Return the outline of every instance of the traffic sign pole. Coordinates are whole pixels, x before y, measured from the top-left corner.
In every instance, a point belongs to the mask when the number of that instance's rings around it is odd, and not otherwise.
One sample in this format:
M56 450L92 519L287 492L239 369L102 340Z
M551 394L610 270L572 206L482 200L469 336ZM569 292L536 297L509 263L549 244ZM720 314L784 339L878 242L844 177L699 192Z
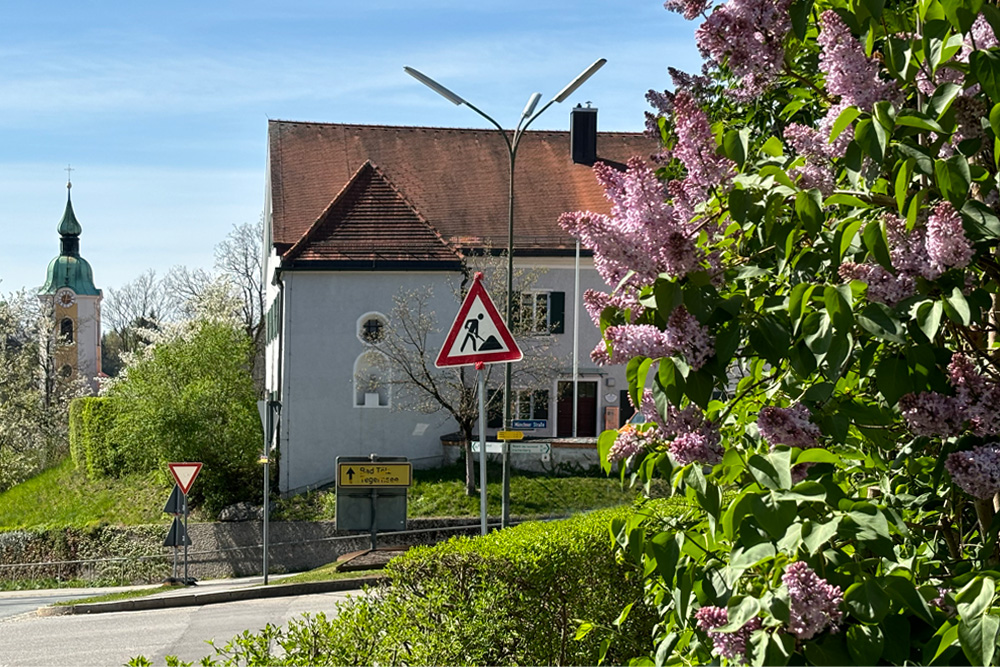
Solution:
M481 520L481 535L487 535L487 458L485 432L486 419L485 398L485 376L483 363L477 363L477 368L479 415L479 432L480 442L484 443L480 450L480 498Z

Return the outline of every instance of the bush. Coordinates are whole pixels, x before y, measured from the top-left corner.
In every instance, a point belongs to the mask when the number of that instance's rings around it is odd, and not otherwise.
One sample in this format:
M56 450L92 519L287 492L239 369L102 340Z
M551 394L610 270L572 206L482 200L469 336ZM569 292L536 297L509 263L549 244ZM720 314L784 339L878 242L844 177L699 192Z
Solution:
M123 463L122 456L111 437L118 409L117 403L106 398L96 397L76 398L71 402L69 410L69 430L70 450L75 466L86 470L89 479L96 479L106 476L119 476L123 471Z
M253 382L246 364L251 343L244 333L225 323L205 321L195 323L179 336L156 344L128 368L126 376L111 387L107 398L119 407L108 436L113 441L120 458L115 467L122 472L160 470L166 475L166 463L173 461L199 461L205 464L189 499L212 513L241 500L258 501L261 496L257 458L262 446L262 436Z

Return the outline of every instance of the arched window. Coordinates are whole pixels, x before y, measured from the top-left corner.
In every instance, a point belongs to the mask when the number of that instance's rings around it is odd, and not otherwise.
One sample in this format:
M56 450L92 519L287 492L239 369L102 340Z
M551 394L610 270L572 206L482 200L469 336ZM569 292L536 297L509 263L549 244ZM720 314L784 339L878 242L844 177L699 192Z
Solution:
M390 384L388 380L388 371L385 358L376 351L367 351L358 356L354 368L354 403L355 407L373 408L390 406Z
M364 343L373 345L381 341L385 333L385 329L387 322L386 317L380 313L376 312L371 312L358 319L357 334L358 338Z
M66 344L72 344L74 341L74 324L72 319L68 318L63 318L60 323L60 341Z
M69 378L72 374L73 370L71 366L67 364L62 366L59 371L61 376L65 378Z

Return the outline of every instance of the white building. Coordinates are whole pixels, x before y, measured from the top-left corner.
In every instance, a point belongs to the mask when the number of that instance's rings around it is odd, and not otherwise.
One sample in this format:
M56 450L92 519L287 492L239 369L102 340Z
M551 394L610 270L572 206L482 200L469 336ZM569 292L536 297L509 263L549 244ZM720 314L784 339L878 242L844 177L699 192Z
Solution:
M508 152L495 130L375 126L271 121L265 212L265 280L267 284L266 387L277 405L279 488L285 494L332 482L337 455L407 456L418 468L438 465L446 459L441 437L458 429L443 411L432 415L393 410L393 390L376 376L367 339L387 323L401 286L435 285L433 310L445 330L458 312L452 286L462 283L470 256L507 248ZM515 180L515 263L546 268L531 295L545 314L560 368L559 376L522 394L514 416L544 419L545 427L530 434L555 439L572 435L573 309L587 288L605 289L587 250L583 252L579 294L574 291L576 244L556 223L562 212L581 210L608 212L609 206L590 168L595 160L622 165L632 155L648 155L656 149L655 142L638 133L594 133L596 109L576 109L586 130L574 132L576 164L571 157L570 132L528 131L519 146ZM617 428L630 412L625 394L624 368L597 368L588 355L601 338L581 305L579 338L577 446L594 447L594 438L603 428Z

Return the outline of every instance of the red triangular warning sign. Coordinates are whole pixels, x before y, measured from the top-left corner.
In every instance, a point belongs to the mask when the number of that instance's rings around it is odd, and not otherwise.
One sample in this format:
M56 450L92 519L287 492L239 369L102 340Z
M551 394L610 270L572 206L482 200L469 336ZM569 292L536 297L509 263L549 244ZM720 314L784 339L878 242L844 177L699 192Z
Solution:
M461 306L454 322L450 329L435 363L436 367L445 367L483 363L495 363L521 360L522 354L503 320L482 284L482 273L477 273L472 285Z
M198 475L201 469L203 464L199 462L184 462L182 463L169 463L168 467L177 484L185 495L188 493L195 479Z

